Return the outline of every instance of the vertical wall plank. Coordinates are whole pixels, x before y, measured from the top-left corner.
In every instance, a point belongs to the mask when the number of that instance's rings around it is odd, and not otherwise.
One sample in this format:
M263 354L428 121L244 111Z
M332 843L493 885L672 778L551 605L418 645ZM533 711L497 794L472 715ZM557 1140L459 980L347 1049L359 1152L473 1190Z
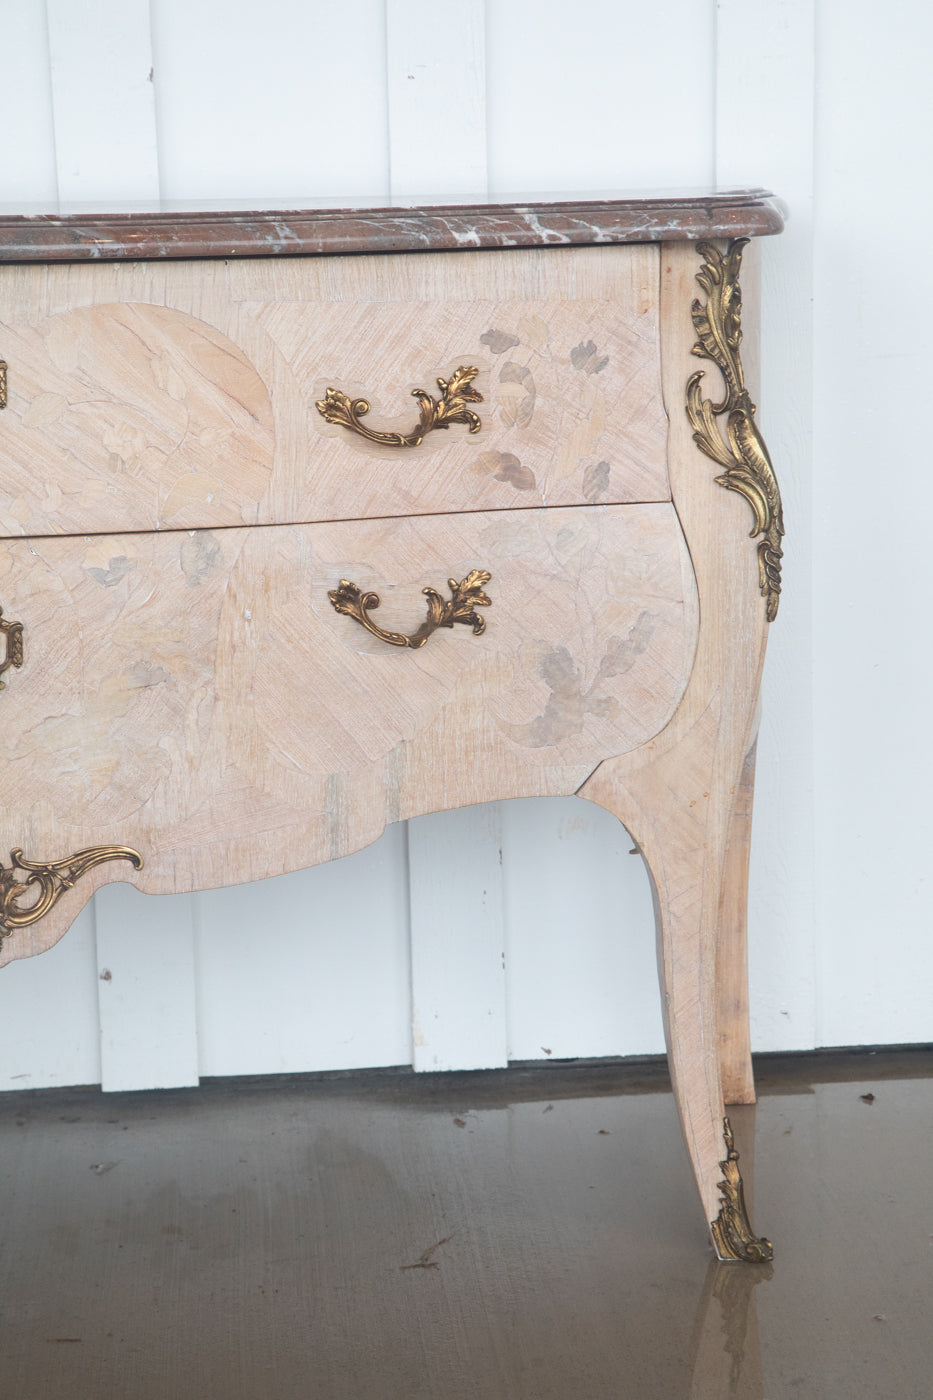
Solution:
M933 1040L933 886L930 793L933 788L933 651L929 640L933 579L926 539L933 508L928 410L933 367L933 261L930 256L933 192L925 175L933 160L929 73L933 67L933 8L918 1L881 9L860 0L826 0L817 7L818 105L815 367L814 769L818 873L820 1044Z
M198 971L199 1049L202 1075L295 1072L406 1064L411 1062L407 864L404 826L396 824L375 844L336 862L249 885L194 896Z
M156 897L142 895L128 884L107 885L96 893L97 941L102 1089L109 1091L187 1086L198 1083L192 896L184 895Z
M296 0L265 0L257 7L240 0L151 0L160 171L163 199L229 200L253 208L272 205L299 207L303 201L354 196L381 202L388 193L384 0L341 0L339 6Z
M485 14L484 0L468 0L438 5L435 0L387 0L387 82L391 192L394 197L482 194L486 191Z
M117 202L158 199L159 190L148 0L51 0L47 4L59 199L63 202Z
M79 914L66 937L44 955L8 964L0 974L0 1091L100 1083L100 1060L94 906L89 902Z
M54 202L57 198L57 184L45 0L13 0L3 6L0 21L0 88L5 116L2 160L0 164L0 204L10 204L22 208L34 203Z
M500 817L497 803L414 819L409 824L413 982L413 1067L418 1071L502 1067L507 1061L502 894L499 872L501 861ZM490 880L490 852L495 852L494 879Z
M655 5L636 0L487 0L487 107L490 189L498 192L645 189L706 186L713 180L715 9L713 0L667 0Z
M523 1060L664 1053L664 1038L658 984L652 897L647 871L641 857L631 855L632 841L626 830L609 812L574 797L555 799L526 799L502 804L503 851L508 989L509 1059Z
M752 393L761 405L760 418L782 490L786 527L784 587L779 618L770 630L763 688L763 718L758 753L749 891L749 953L753 1049L804 1048L816 1044L815 957L814 818L811 777L813 761L812 596L813 385L815 0L782 0L780 6L744 0L718 0L716 178L722 186L767 185L788 205L787 228L779 238L762 240L762 395L752 379Z

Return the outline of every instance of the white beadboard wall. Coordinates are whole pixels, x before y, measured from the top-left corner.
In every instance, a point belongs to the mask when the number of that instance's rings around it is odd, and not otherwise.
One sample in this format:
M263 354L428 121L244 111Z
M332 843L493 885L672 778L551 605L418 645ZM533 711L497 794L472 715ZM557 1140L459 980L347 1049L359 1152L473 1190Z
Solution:
M358 0L266 0L262 9L234 0L0 0L0 88L10 130L0 174L0 203L19 209L54 200L113 210L136 198L289 202L301 199L752 184L771 185L791 208L787 233L764 244L763 424L783 486L788 530L784 602L771 635L759 760L750 908L753 1043L758 1050L933 1040L930 836L932 648L926 642L933 579L915 535L933 505L924 410L933 363L933 263L928 250L932 124L927 93L933 64L933 10L919 0L695 0ZM649 884L624 830L603 810L569 799L507 803L418 819L345 861L245 888L148 901L125 885L105 888L54 950L0 975L0 1090L101 1081L107 1089L193 1084L199 1076L405 1064L424 1070L505 1064L508 1060L651 1053L663 1049Z

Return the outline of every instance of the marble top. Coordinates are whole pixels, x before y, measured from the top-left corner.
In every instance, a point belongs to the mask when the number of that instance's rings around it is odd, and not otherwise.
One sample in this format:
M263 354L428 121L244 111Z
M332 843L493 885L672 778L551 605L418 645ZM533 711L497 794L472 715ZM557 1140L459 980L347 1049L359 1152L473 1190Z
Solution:
M783 229L783 206L764 189L550 196L410 203L401 200L375 208L359 201L293 201L293 207L250 209L196 206L125 207L119 212L96 212L90 209L12 211L0 208L0 262L54 262L131 259L263 257L695 240L773 234Z

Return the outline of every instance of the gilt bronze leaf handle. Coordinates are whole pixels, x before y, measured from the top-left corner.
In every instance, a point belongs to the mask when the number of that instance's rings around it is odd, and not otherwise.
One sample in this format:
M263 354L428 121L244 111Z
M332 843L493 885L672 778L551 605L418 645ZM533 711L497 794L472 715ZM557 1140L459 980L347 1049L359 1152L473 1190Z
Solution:
M328 596L336 611L354 618L370 633L393 646L420 649L438 627L452 628L455 623L470 625L475 636L485 632L486 621L474 610L478 607L489 607L493 602L482 589L491 580L491 574L484 570L473 570L460 583L453 579L447 580L452 598L445 600L435 589L427 587L422 590L428 601L428 617L412 635L388 631L379 627L368 614L380 606L380 596L374 592L363 592L357 584L341 579L337 589L328 592Z
M0 606L0 634L4 635L5 649L3 658L0 662L0 677L11 667L19 669L23 666L24 654L23 623L18 622L10 622L3 618L3 610ZM0 690L5 689L6 683L0 678Z
M16 848L10 852L11 865L7 868L0 862L0 944L17 929L33 924L50 911L66 891L70 890L79 878L98 865L111 860L128 860L138 871L143 865L143 859L137 851L127 847L108 845L82 849L68 857L53 862L38 862L25 859L22 849ZM37 896L24 906L19 903L23 897L29 898Z
M442 394L438 400L421 389L412 390L412 396L417 399L419 408L419 424L408 434L381 432L367 427L359 420L370 411L371 404L364 398L352 399L339 389L328 387L323 400L316 401L317 410L328 422L341 425L376 443L396 447L414 447L421 443L428 432L434 429L446 429L456 423L466 424L471 434L478 432L482 426L480 418L467 405L484 401L481 394L472 387L472 381L479 372L477 367L459 366L448 381L439 377L436 382Z

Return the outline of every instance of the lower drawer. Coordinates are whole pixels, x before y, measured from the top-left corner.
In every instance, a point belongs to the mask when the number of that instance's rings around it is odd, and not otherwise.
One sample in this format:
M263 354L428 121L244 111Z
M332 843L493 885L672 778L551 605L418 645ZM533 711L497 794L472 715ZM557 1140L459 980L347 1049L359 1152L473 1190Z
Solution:
M661 503L418 517L330 524L7 541L0 548L0 598L6 618L23 623L25 660L0 695L5 753L0 775L4 849L21 848L29 860L50 861L99 843L131 846L144 857L141 872L114 862L93 869L46 918L6 939L3 959L40 951L61 935L97 884L124 877L153 893L221 886L264 877L345 855L377 838L387 822L434 810L508 797L572 793L603 758L642 745L666 725L685 689L696 643L699 610L689 555L672 505ZM488 571L482 633L463 623L439 628L417 649L389 644L334 607L329 596L345 579L382 599L370 618L390 632L416 634L428 610L427 587L449 600L449 587L475 570Z

